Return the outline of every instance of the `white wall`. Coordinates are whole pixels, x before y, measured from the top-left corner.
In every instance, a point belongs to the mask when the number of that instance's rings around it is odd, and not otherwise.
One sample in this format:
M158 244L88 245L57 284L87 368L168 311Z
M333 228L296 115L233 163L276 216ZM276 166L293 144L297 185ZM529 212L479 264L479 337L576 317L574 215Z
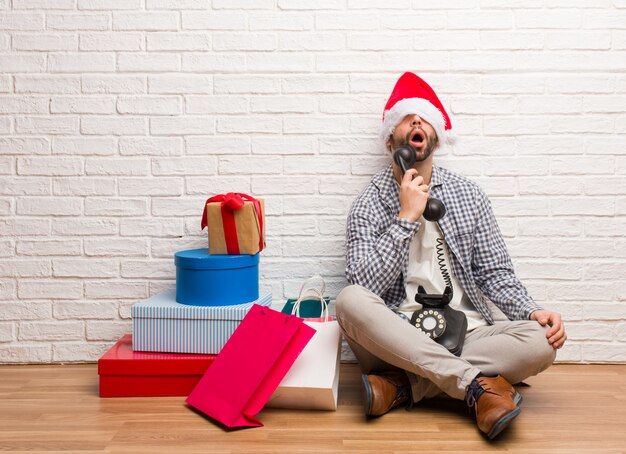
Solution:
M450 113L461 140L452 153L438 157L439 163L479 181L490 195L520 276L538 302L565 314L570 340L558 356L561 361L626 361L626 182L626 0L445 0L322 0L0 0L0 362L37 362L94 360L130 327L129 308L135 302L174 284L173 252L206 245L199 225L204 199L219 192L240 191L267 198L268 247L262 258L262 287L273 289L275 302L296 294L303 279L317 272L324 274L333 297L344 284L344 223L351 201L375 172L389 161L374 141L384 103L398 75L412 69L433 85Z

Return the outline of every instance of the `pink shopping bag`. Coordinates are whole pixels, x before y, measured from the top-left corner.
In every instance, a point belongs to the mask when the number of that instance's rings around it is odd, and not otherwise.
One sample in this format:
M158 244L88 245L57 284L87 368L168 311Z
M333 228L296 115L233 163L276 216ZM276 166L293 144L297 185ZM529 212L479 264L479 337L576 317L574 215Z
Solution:
M244 318L207 371L187 399L188 404L228 427L255 427L264 425L255 416L263 407L306 345L315 333L315 329L304 324L302 319L275 311L255 304Z

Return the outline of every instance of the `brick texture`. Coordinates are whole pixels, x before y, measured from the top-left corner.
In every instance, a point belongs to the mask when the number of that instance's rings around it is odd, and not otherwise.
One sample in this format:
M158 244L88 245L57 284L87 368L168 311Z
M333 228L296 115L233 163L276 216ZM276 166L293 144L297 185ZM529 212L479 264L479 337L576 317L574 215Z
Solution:
M397 77L405 70L417 71L436 89L451 117L460 142L435 161L478 181L490 196L518 272L539 304L564 313L571 338L557 359L570 362L626 362L626 182L626 10L624 1L569 2L565 0L495 1L360 0L306 2L299 0L0 0L0 352L0 363L94 361L121 334L130 330L129 307L136 301L173 285L175 274L172 256L177 250L206 246L206 232L199 231L201 208L206 197L228 191L248 192L266 199L268 245L261 262L261 288L273 289L275 305L296 293L305 277L322 273L332 299L344 285L344 228L351 202L375 172L390 161L376 139L383 105Z

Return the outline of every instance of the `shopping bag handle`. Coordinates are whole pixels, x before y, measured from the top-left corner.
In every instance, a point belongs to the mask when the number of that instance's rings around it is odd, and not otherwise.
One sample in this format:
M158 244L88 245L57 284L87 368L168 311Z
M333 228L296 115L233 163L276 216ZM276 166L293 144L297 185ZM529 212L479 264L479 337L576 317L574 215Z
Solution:
M323 278L319 275L315 275L305 280L300 289L299 298L306 299L307 296L314 298L319 296L319 294L325 294L325 282ZM312 294L307 292L314 292Z
M299 295L299 297L294 303L292 310L292 315L295 315L296 317L300 317L300 306L302 301L312 299L319 299L322 309L322 315L325 323L329 321L329 311L328 304L325 299L322 293L316 288L308 288L309 291L313 292L313 294L308 293Z

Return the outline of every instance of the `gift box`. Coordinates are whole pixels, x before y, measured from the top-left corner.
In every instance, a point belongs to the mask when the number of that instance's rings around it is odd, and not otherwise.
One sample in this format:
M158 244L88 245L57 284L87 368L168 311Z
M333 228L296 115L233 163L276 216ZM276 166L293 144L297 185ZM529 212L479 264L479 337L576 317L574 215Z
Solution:
M264 306L271 306L271 293L262 294L257 300L242 304L225 306L193 306L177 303L174 289L158 294L147 300L134 304L131 310L133 321L133 350L140 351L178 353L190 353L217 354L238 326L243 318L255 303Z
M259 278L258 266L259 260L259 255L214 255L208 254L207 248L176 252L175 256L176 274L176 301L183 304L207 306L217 306L241 304L256 300L259 296L258 282Z
M202 229L208 225L208 248L210 254L256 254L265 248L264 215L264 201L241 193L229 193L212 197L206 201L202 221Z
M188 396L217 355L202 355L136 352L132 350L132 334L126 334L98 360L98 371L100 383L100 397L136 397L159 396Z

